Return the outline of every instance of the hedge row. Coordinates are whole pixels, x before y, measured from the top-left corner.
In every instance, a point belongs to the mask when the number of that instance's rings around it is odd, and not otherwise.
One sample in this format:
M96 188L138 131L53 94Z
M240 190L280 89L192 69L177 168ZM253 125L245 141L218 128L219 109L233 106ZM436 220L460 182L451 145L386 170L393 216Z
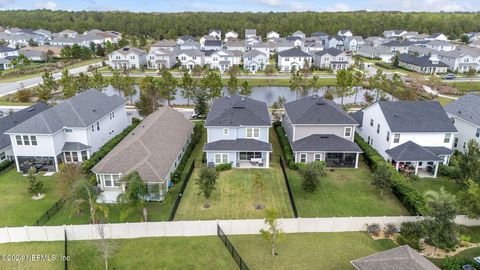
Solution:
M0 173L4 171L10 167L13 163L14 162L10 160L6 160L0 163Z
M384 63L378 62L376 63L375 64L375 65L386 69L391 70L395 69L396 68L392 66L392 65Z
M285 131L283 127L278 123L276 123L278 122L274 123L274 128L277 135L285 156L286 162L288 167L293 170L297 170L298 166L295 162L293 151Z
M192 133L190 142L186 149L184 154L180 163L172 174L171 177L171 182L176 183L180 181L182 172L184 171L187 161L196 145L198 144L201 139L202 134L204 127L203 128L203 123L199 122L197 122L194 127L193 133Z
M391 181L391 185L392 191L399 200L408 211L413 215L418 215L424 213L426 207L426 203L424 197L414 189L409 180L397 171L393 166L383 159L383 157L374 149L363 140L360 136L356 135L355 137L355 141L363 151L364 157L366 162L370 168L374 171L381 165L389 165L388 168L390 168L392 174Z
M118 144L141 122L136 118L132 119L132 124L125 129L119 134L114 137L109 141L103 145L100 149L91 156L87 161L83 162L82 169L85 175L89 176L91 173L91 169L102 159Z

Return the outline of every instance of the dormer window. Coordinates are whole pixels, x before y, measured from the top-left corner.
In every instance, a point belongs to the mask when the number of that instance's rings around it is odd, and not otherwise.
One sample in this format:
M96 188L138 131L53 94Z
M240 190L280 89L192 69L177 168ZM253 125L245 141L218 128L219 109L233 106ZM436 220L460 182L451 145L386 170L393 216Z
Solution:
M73 133L73 129L69 128L65 128L64 131L64 133Z

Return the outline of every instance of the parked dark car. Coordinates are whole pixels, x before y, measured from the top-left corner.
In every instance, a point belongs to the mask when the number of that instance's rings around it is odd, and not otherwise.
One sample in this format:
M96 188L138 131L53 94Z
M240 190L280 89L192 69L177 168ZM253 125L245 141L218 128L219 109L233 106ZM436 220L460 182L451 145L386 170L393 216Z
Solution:
M446 80L454 80L456 78L455 74L448 74L444 76L443 79Z
M463 265L462 270L476 270L476 268L468 264L467 265Z

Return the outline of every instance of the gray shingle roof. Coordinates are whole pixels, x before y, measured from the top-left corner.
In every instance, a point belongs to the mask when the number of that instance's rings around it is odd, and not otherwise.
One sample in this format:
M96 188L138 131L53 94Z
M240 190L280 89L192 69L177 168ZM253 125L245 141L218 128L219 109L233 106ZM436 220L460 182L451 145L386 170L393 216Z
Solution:
M351 263L356 269L361 270L380 270L378 269L387 270L441 270L427 259L414 250L408 246L404 245L396 248L381 252L362 258L354 260Z
M271 152L273 147L269 143L253 139L237 139L235 140L221 140L205 144L204 149L206 151L264 151Z
M64 147L63 145L62 151L80 151L88 149L90 149L90 146L82 144L83 143L75 142L65 142Z
M10 136L3 133L4 132L18 125L32 117L50 108L48 105L42 102L36 104L9 115L0 119L0 149L3 149L11 145Z
M18 50L5 46L0 46L0 52L7 52L16 51Z
M193 124L180 113L171 108L166 106L159 109L147 117L108 154L91 170L96 173L120 173L126 175L134 171L138 172L143 181L148 182L160 182L169 176L170 169L177 159L193 130Z
M430 61L430 56L426 55L426 56L419 57L415 57L407 54L400 54L399 59L400 62L403 62L415 65L415 66L428 67L448 67L448 65L440 61L438 63L434 63Z
M301 50L300 48L296 47L294 48L288 49L280 52L279 51L278 56L283 57L311 57L311 55Z
M445 106L445 110L450 114L455 116L459 118L474 124L480 127L480 95L474 94L468 94Z
M284 106L292 124L340 124L357 125L358 123L335 103L332 101L316 96L309 96L309 97L286 103Z
M314 134L291 143L292 145L292 150L295 152L304 151L335 152L362 152L362 150L358 147L356 143L333 134Z
M249 51L244 54L244 57L255 57L260 55L267 56L266 54L258 50L254 49Z
M327 54L334 56L335 56L339 55L343 53L344 52L335 48L329 48L327 49L315 52L315 54L319 55L320 56Z
M114 52L126 55L133 52L139 55L147 54L148 53L144 50L133 47L125 46L127 47L124 47L115 51Z
M204 46L208 46L221 47L222 43L222 41L220 40L207 40L204 42Z
M363 110L360 110L352 114L351 115L359 125L359 127L362 127L363 123L363 116L364 114Z
M453 154L453 150L445 147L424 147L424 148L437 155L449 155Z
M395 101L397 102L380 101L378 103L392 132L457 132L457 130L440 104L440 103L432 101Z
M207 117L205 124L205 126L270 126L271 124L267 106L265 103L245 97L234 95L229 97L225 97L215 100Z
M21 133L44 134L52 134L65 127L88 127L125 103L124 99L118 95L108 96L94 89L90 89L62 102L59 104L34 116L20 124L6 131L6 133Z
M395 161L399 162L422 161L443 161L443 159L426 148L419 145L411 141L402 144L391 149L386 150L385 152L392 157Z

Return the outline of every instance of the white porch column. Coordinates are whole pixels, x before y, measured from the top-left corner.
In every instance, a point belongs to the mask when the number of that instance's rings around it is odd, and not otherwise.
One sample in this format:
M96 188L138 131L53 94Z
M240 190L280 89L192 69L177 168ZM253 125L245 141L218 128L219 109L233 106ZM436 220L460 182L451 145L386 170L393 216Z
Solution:
M356 153L356 159L355 168L358 168L359 157L359 153Z
M399 169L399 162L396 162L395 167L398 172Z
M269 168L270 154L269 152L265 152L266 156L265 163L265 167L268 168Z
M58 163L57 156L54 156L55 169L57 173L58 171L59 173Z
M434 177L435 179L437 176L438 168L440 164L439 162L436 162L435 166Z
M18 163L18 158L19 157L15 156L15 160L17 172L20 172L19 161Z
M418 172L419 162L416 162L415 165L415 175L418 175Z

